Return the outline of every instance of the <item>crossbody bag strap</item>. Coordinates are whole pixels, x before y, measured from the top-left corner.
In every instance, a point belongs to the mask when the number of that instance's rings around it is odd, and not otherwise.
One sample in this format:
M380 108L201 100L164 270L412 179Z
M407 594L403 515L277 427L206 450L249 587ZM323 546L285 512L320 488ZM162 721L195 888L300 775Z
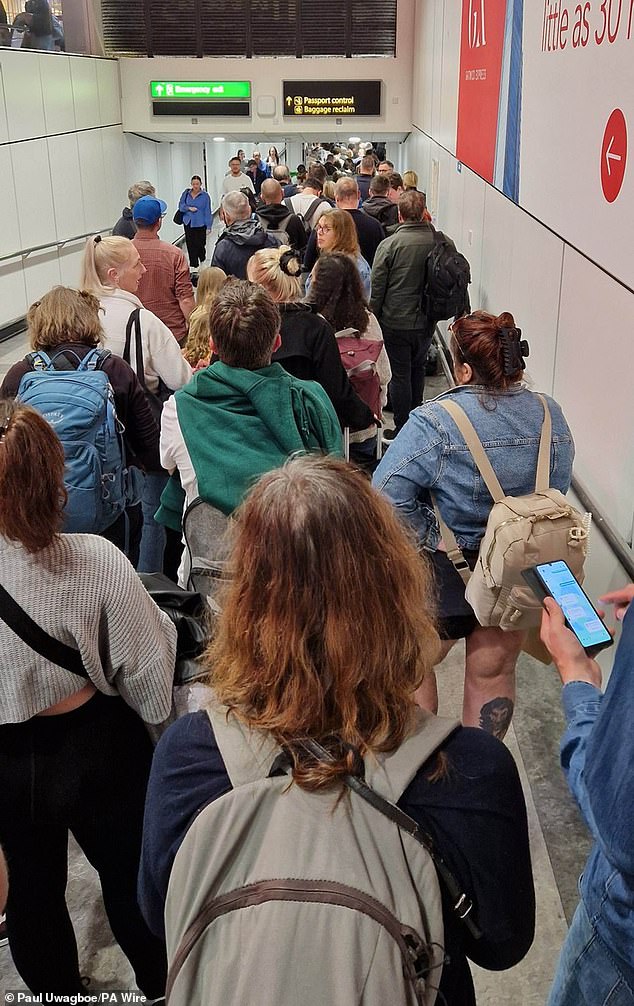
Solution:
M547 402L543 395L539 394L537 396L540 400L543 406L544 412L544 417L541 431L538 455L536 478L535 492L538 493L546 492L550 487L550 455L552 435L552 420L550 410Z
M403 811L395 804L383 798L361 778L350 774L343 777L345 784L358 795L401 829L409 834L428 851L440 879L444 885L451 900L452 907L457 916L466 927L473 939L479 939L483 936L472 916L473 908L473 901L461 888L456 878L435 848L431 836L422 830L416 821ZM302 742L306 749L315 757L322 761L332 760L329 752L313 739L307 739Z
M39 626L0 584L0 617L12 630L21 639L32 649L51 662L85 679L90 679L84 667L79 651L71 647L52 636Z
M495 503L505 498L505 493L502 488L480 440L471 422L461 407L452 401L443 401L439 403L443 409L449 413L462 435L476 465Z

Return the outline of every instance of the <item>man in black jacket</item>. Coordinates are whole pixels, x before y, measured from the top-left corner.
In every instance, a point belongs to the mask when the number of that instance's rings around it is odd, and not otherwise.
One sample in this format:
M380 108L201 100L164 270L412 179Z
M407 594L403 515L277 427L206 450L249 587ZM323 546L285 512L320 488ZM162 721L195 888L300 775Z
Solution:
M290 211L283 201L284 197L281 184L276 179L268 179L262 183L261 196L263 203L257 210L257 215L263 230L280 236L285 244L288 236L288 244L295 250L301 251L304 247L307 239L305 226L298 215Z
M389 177L385 174L376 174L371 181L369 191L369 198L365 200L362 206L362 211L377 220L384 228L398 223L398 206L389 199L390 183Z
M434 229L424 221L425 201L423 194L417 191L408 191L401 195L397 208L400 224L382 243L377 251L372 270L372 293L370 307L380 323L392 371L390 389L396 432L406 423L411 410L421 404L423 397L426 358L434 328L433 319L427 319L423 312L423 293L426 259L434 244ZM383 439L391 439L386 430Z
M156 191L151 182L144 180L132 185L128 191L129 207L124 207L121 216L114 226L112 232L113 236L121 236L132 240L136 234L137 228L133 219L133 208L138 199L144 196L156 196Z
M241 192L230 192L223 197L221 212L227 229L219 236L210 265L222 268L228 276L233 276L239 279L247 279L246 269L248 261L253 254L262 248L280 246L280 240L271 233L265 232L257 221L251 219L250 200Z

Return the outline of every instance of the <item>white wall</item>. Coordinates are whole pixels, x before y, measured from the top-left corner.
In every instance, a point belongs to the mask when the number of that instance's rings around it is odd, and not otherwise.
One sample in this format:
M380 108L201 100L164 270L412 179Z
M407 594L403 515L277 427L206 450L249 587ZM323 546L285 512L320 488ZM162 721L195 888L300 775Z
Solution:
M460 4L455 0L419 0L416 24L413 112L414 129L404 146L401 167L416 169L439 227L452 236L471 263L473 280L471 290L472 306L496 312L511 310L531 347L528 373L535 389L549 392L561 403L576 440L575 471L627 542L631 542L634 517L634 455L631 449L634 409L630 375L634 370L634 294L605 271L612 263L593 263L555 232L550 218L536 219L454 158L457 114L457 65L453 54L460 45ZM622 578L600 543L592 551L591 582L594 589ZM447 66L451 67L451 80L447 80ZM544 120L551 112L543 109Z
M0 261L0 326L24 315L28 305L56 284L77 285L84 240L68 241L80 235L112 227L127 202L127 189L132 181L149 177L171 207L164 226L167 241L183 232L171 222L176 200L194 172L202 174L202 144L163 144L122 133L118 64L114 60L2 49L0 53L0 172L3 206L0 234L0 258L15 253L9 260ZM24 258L19 252L30 247L54 245Z

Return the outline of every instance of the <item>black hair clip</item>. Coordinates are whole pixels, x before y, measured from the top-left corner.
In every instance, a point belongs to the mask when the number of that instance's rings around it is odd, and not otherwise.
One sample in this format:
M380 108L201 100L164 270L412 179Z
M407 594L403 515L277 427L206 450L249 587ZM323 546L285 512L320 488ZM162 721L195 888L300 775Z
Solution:
M100 234L99 234L94 237L94 244L96 245L101 242L102 238Z
M295 252L289 249L289 250L281 254L279 262L281 271L287 275L293 277L299 276L301 269L301 261Z
M502 341L502 348L504 364L504 376L511 376L516 374L518 370L525 370L525 357L529 357L529 345L527 340L521 340L521 329L517 328L501 328L500 333Z

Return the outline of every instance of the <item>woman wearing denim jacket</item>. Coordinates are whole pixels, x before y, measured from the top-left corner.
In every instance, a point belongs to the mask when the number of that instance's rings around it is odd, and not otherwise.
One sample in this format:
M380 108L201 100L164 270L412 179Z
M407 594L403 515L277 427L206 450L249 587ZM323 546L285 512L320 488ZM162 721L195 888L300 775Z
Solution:
M617 621L624 619L621 637L605 693L601 694L601 667L584 652L575 636L567 629L562 611L552 598L545 599L541 634L563 682L562 700L567 726L561 742L561 763L569 785L595 842L592 848L579 883L581 897L562 950L547 1006L634 1006L634 734L632 727L634 704L634 583L623 588L600 598L601 603L613 605Z
M505 492L516 497L534 492L538 449L543 419L542 403L522 382L524 366L520 331L509 312L496 317L481 310L457 320L452 327L451 349L457 387L415 409L376 470L373 484L386 494L417 534L420 546L430 552L437 578L443 657L459 638L467 639L463 715L464 725L479 726L503 738L510 723L515 701L515 666L525 633L480 626L464 597L464 584L446 555L433 509L432 496L446 525L452 530L472 569L493 502L456 424L439 403L448 398L459 404L471 421ZM570 486L574 446L570 430L558 404L547 397L552 420L550 485L566 494ZM434 675L416 696L421 705L435 710L437 703Z

